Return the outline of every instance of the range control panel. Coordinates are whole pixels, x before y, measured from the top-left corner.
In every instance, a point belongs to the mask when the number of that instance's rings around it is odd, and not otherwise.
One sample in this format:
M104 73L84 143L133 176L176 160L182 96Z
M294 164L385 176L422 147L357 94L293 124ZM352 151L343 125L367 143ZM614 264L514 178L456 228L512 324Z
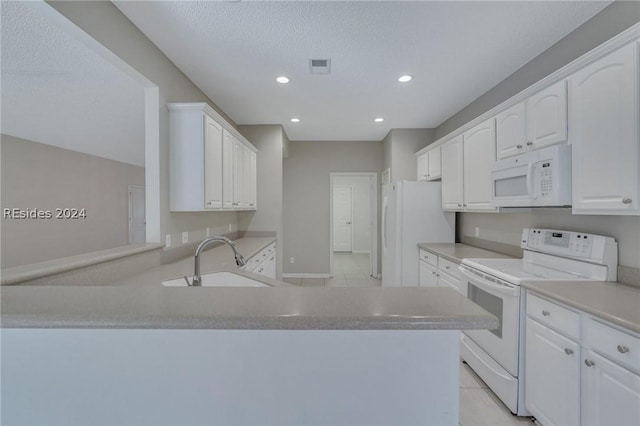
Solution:
M602 263L615 251L617 257L617 244L613 238L585 233L580 232L532 228L524 228L522 234L521 247L525 249L533 250L538 252L572 258L581 259L598 263Z

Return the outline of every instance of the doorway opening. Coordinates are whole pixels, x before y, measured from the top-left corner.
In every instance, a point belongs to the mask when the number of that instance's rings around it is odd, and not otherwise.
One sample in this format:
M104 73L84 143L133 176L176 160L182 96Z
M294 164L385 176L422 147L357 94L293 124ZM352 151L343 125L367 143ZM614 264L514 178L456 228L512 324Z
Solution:
M336 286L378 286L378 259L377 206L378 202L377 185L377 173L345 173L330 173L330 273L331 279Z

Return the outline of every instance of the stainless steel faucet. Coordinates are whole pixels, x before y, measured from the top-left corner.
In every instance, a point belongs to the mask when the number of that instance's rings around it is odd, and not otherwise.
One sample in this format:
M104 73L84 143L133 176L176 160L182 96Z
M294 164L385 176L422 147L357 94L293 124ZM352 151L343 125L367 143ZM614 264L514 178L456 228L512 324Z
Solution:
M228 244L232 248L237 266L240 267L244 266L246 262L245 258L240 254L234 242L227 238L223 236L215 236L204 239L199 245L196 250L195 257L195 267L194 276L191 284L185 276L188 286L202 286L202 279L200 273L200 255L204 248L213 242L219 241Z

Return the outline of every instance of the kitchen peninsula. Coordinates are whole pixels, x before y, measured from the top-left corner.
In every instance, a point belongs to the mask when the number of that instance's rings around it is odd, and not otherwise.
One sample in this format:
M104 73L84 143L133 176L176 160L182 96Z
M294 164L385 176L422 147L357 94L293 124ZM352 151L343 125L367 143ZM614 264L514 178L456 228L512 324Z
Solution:
M296 286L267 288L172 288L157 286L131 287L34 287L15 286L2 288L2 358L3 394L2 421L11 424L202 424L213 425L302 424L379 425L458 425L459 329L491 329L498 325L497 319L453 290L445 288L300 288Z

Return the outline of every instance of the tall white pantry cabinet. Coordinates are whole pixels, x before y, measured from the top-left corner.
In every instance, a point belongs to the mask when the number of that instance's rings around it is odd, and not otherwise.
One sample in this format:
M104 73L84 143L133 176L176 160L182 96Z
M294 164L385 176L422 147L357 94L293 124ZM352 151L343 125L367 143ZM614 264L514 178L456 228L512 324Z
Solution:
M257 206L257 149L243 137L210 107L204 103L167 104L170 112L170 199L171 211L178 212L183 211L255 210Z

